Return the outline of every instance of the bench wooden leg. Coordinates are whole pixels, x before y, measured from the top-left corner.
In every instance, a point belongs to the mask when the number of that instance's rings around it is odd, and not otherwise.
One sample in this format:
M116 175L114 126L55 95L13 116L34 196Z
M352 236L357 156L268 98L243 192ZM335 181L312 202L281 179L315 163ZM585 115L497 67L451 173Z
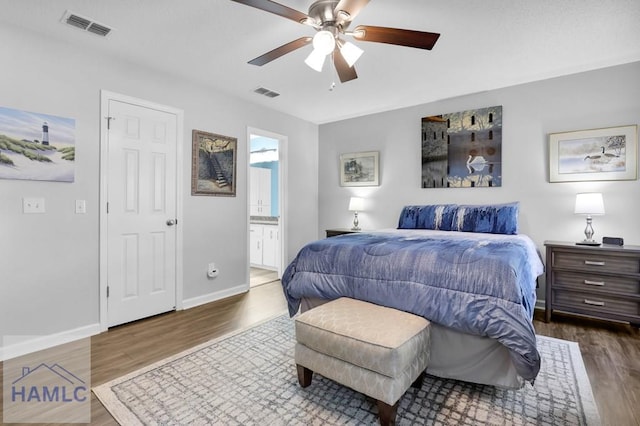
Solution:
M383 426L395 425L396 416L398 403L394 404L395 405L390 405L382 401L378 400L377 403L380 425Z
M425 376L425 372L422 372L418 377L412 384L411 386L414 388L419 389L422 387L423 381Z
M298 379L300 386L304 388L309 386L310 385L312 381L313 371L307 368L297 364L297 371Z

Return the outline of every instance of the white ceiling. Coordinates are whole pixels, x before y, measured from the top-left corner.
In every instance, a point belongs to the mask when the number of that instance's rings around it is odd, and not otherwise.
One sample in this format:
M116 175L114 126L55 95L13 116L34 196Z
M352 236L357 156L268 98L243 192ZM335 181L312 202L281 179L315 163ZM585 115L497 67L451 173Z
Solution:
M22 27L68 43L80 45L214 88L222 92L290 114L315 123L323 123L558 76L640 60L640 0L372 0L353 21L352 28L358 25L375 25L442 33L432 51L368 42L354 42L366 51L356 64L359 79L341 84L330 66L318 74L302 62L313 47L307 46L261 67L247 64L249 60L301 36L315 34L313 29L278 16L227 0L0 0L0 23ZM115 29L105 40L65 25L59 22L67 9ZM279 0L283 4L306 13L311 0ZM252 93L259 85L278 92L280 96L272 99ZM333 80L338 83L332 92L328 89Z

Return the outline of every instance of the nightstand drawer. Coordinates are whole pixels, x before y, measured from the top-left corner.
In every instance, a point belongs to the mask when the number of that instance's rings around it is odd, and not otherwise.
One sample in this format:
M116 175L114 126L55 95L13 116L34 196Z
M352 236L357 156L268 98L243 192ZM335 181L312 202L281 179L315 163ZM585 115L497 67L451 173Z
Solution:
M554 286L568 287L575 290L588 291L595 289L603 291L616 292L634 294L640 294L640 279L621 277L564 271L554 271Z
M623 273L640 273L640 260L636 257L626 257L618 255L609 255L605 253L584 253L566 252L557 250L553 252L553 268L566 268L592 272L604 272L620 274Z
M601 314L606 312L624 315L635 316L640 315L640 304L635 300L605 296L584 292L580 292L566 291L558 289L553 291L553 304L555 309L572 308L577 310L591 312L595 314Z

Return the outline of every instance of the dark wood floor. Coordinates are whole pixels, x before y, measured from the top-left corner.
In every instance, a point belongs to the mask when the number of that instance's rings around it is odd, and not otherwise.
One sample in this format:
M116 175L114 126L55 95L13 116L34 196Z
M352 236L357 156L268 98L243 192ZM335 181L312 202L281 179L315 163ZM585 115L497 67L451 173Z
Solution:
M92 385L95 386L211 339L271 317L286 310L286 304L279 281L253 288L247 293L184 311L173 312L117 327L91 338L92 358ZM617 426L640 425L640 332L628 326L586 321L582 319L561 317L548 324L535 319L535 326L538 334L576 341L580 344L583 356L603 423ZM92 395L92 424L103 425L117 424L99 401ZM0 382L3 377L0 369Z
M578 342L603 424L614 426L633 426L640 425L640 331L628 325L601 321L588 320L579 317L555 315L550 323L543 322L543 312L536 312L534 324L537 334Z

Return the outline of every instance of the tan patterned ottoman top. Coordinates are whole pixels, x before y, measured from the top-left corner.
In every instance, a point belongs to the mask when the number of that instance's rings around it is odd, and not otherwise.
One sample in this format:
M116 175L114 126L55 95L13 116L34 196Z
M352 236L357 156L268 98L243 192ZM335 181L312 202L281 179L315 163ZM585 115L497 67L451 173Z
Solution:
M428 350L430 338L430 324L428 320L412 314L362 301L348 298L340 298L310 310L298 316L295 323L297 342L321 353L379 373L391 377L396 377L408 367L420 351Z

